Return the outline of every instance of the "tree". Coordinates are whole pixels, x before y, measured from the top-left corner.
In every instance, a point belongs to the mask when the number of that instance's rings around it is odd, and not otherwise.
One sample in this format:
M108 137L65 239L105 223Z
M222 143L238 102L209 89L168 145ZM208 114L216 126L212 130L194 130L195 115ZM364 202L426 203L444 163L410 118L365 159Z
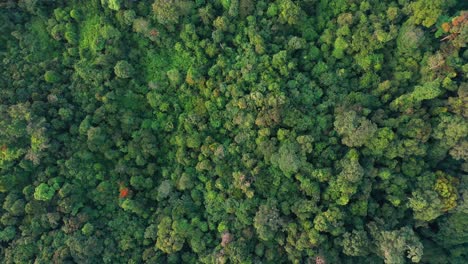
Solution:
M34 193L34 197L36 200L47 201L51 200L54 195L56 190L58 190L56 188L45 183L41 183L41 184L37 186Z
M123 0L101 0L101 2L104 7L104 5L108 6L111 9L115 11L119 11L121 9L122 1Z
M182 79L181 80L181 75L179 71L176 69L172 69L167 72L167 75L172 85L176 86L180 84Z
M435 240L441 247L448 248L466 243L468 236L464 230L468 227L468 223L467 218L468 214L465 212L456 212L458 213L451 214L445 217L438 222L439 230L434 235Z
M132 176L130 179L130 183L135 189L140 190L151 189L153 186L153 180L150 178L146 178L142 176Z
M427 190L423 192L419 191L414 192L411 198L409 198L409 207L413 209L414 213L414 218L418 220L426 221L430 221L435 219L443 214L443 210L444 206L437 193L437 192L431 190Z
M440 87L440 83L437 81L431 81L433 82L428 82L426 83L422 86L416 86L414 90L411 94L412 98L416 101L428 100L433 99L442 94L442 92L439 87Z
M419 0L414 2L409 5L413 14L411 18L415 24L421 24L426 27L430 27L434 25L444 10L444 9L449 7L455 4L455 1L447 1L437 0L433 1L427 0Z
M401 27L399 35L397 39L397 46L399 51L410 54L410 53L415 52L425 39L424 33L421 29L414 26L409 23L406 23Z
M298 171L300 167L301 162L301 158L299 155L299 149L297 143L292 141L289 141L282 143L277 153L273 154L271 158L271 162L279 167L284 174L289 177Z
M318 231L323 232L327 232L334 236L337 236L344 233L343 220L344 215L341 210L336 207L332 207L327 210L318 214L314 219L314 228Z
M420 261L423 253L423 246L412 229L408 227L402 227L402 229L390 231L380 230L375 223L370 223L369 226L370 232L375 240L377 254L384 258L385 263L405 263L405 253L407 258L416 263Z
M119 61L118 61L114 68L115 75L119 78L124 78L122 79L130 78L133 74L134 70L132 66L127 61L123 60Z
M358 152L354 149L353 149L349 151L345 157L341 162L342 170L339 175L338 177L341 177L352 183L360 183L364 174L364 170L359 163L359 156Z
M1 231L0 232L0 241L4 242L8 242L14 239L16 235L16 232L15 227L11 226L9 226L7 227Z
M436 174L438 177L434 185L434 189L438 194L443 204L443 211L449 211L456 208L457 204L458 196L457 187L458 183L458 179L446 174L441 171L437 171Z
M396 135L390 128L386 127L384 128L378 129L376 133L374 135L368 142L366 146L371 150L372 154L376 156L381 155L383 155L384 152L388 151L390 144L395 140L396 136Z
M296 5L293 1L289 0L282 0L278 1L280 20L282 23L286 23L290 25L294 25L299 23L301 16L301 11L300 7Z
M153 10L159 23L166 25L173 25L178 23L181 16L185 16L191 11L192 5L191 1L177 0L156 0L153 4Z
M96 152L100 150L104 150L102 147L106 141L106 137L102 128L100 127L92 127L90 128L89 128L86 134L87 134L87 138L88 148L92 151Z
M158 190L157 195L158 200L161 200L166 198L171 194L172 190L172 185L171 181L168 180L164 180L159 186L157 190Z
M307 44L306 40L305 39L294 36L295 37L290 38L288 42L288 48L291 50L298 50L306 48Z
M59 75L54 71L46 71L46 73L44 75L44 80L49 83L55 83L60 81L60 75Z
M362 230L354 230L351 232L346 232L343 236L343 253L350 256L365 256L369 254L370 252L370 247L371 243L366 232Z
M342 59L344 56L344 51L347 49L348 45L346 41L343 38L339 37L335 40L334 45L334 47L333 56L338 59Z
M170 217L163 217L158 226L157 238L156 245L157 248L168 254L171 254L181 250L185 241L173 228L173 222Z
M446 114L441 116L438 120L437 124L433 131L432 136L436 139L441 140L442 145L450 148L456 145L458 141L464 137L468 132L468 126L466 120L459 116L448 115Z
M280 216L279 211L276 207L273 202L270 201L265 204L260 205L258 210L255 215L253 223L258 235L261 240L268 241L272 240L276 237L276 233L279 231L283 221Z
M103 246L96 237L90 236L91 237L86 237L82 235L76 234L78 235L72 235L67 238L66 243L70 251L70 255L74 261L81 262L89 262L96 261L99 257L103 251Z
M125 199L121 204L122 209L136 214L144 218L148 218L148 214L144 207L145 206L138 201L137 201L130 199Z
M377 131L377 127L375 124L363 117L358 116L356 112L351 110L352 111L347 111L339 112L336 116L334 124L335 129L342 137L342 141L346 146L353 147L360 147L369 142Z

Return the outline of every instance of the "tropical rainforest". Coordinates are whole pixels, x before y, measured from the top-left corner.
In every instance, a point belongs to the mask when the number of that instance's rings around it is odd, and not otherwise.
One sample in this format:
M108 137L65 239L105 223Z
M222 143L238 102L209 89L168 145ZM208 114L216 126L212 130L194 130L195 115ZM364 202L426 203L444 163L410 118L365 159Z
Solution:
M45 264L150 263L266 263L329 264L468 263L468 1L459 0L42 0L0 0L0 262Z

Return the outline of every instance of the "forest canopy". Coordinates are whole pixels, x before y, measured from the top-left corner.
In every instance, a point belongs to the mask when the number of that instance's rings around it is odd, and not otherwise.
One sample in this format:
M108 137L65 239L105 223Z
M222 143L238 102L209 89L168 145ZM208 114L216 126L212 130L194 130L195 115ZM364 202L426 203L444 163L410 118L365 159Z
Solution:
M0 258L2 263L311 263L315 264L356 263L428 263L433 264L468 263L468 2L460 0L210 0L40 0L2 0L0 4Z

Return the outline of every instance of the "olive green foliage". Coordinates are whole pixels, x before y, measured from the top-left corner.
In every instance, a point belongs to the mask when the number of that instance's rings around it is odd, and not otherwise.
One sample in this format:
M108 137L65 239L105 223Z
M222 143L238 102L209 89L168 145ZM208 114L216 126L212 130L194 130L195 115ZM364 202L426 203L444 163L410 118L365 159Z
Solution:
M465 2L458 0L328 0L76 0L62 1L0 1L0 258L2 263L364 263L468 263L468 54L466 50L468 19Z
M129 78L132 76L133 72L134 71L132 66L126 61L122 60L117 62L114 68L115 75L119 78L125 78L123 79Z

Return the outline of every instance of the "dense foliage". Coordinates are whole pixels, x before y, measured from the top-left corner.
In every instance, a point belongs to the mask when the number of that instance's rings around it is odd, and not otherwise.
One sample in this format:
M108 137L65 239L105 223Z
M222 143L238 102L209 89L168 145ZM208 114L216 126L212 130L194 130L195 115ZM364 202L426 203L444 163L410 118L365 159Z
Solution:
M466 1L458 0L150 0L66 0L2 0L0 6L0 254L2 263L384 263L468 263L468 52L467 48L468 16Z

